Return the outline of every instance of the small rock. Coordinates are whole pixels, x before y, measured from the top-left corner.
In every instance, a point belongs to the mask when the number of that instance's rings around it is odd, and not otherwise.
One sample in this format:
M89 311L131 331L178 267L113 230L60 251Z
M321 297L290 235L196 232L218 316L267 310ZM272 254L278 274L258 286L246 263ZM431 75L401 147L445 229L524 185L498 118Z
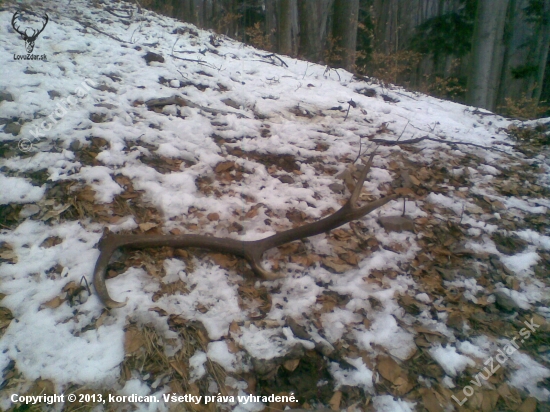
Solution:
M289 175L282 175L284 176L280 176L279 179L282 183L290 184L294 183L294 179Z
M496 306L503 311L508 312L512 312L516 311L520 308L514 300L504 291L500 290L495 293L496 302Z
M345 187L343 184L337 183L333 183L329 185L329 189L330 189L335 193L340 193L338 194L344 193L345 189Z
M145 56L143 56L143 57L148 64L152 62L155 62L164 63L165 60L163 56L159 54L151 52L147 52Z
M236 109L240 109L240 104L233 100L229 98L225 98L227 99L222 99L221 101L228 106L229 106Z
M106 91L111 93L115 93L118 91L114 88L112 88L106 85L106 84L102 84L94 88L97 90L102 91Z
M52 100L56 98L57 97L61 97L61 95L58 91L54 90L50 90L49 92L48 90L49 97L50 95L50 99L52 99Z
M414 224L413 220L407 217L403 216L383 216L379 218L379 222L386 231L387 232L394 232L409 231L414 232Z
M0 156L2 156L7 159L13 157L15 157L17 154L17 152L13 150L7 150L3 152L3 155L1 151L0 152Z
M70 149L74 152L74 151L78 151L81 145L81 144L79 140L73 140L70 145Z
M106 122L107 116L106 114L100 113L91 113L89 117L90 120L95 123L101 123Z
M376 97L377 95L377 93L375 89L369 88L363 88L355 91L358 93L368 97Z
M22 208L19 214L19 217L23 219L34 215L40 212L40 207L34 204L27 204L22 207Z
M19 134L20 131L22 126L18 123L14 122L10 122L6 124L3 130L4 133L10 133L15 136Z
M113 104L107 103L100 103L93 105L96 107L102 107L106 108L110 110L113 110L117 108L117 106Z
M11 93L2 91L1 93L0 91L0 102L5 101L9 102L13 102L14 101L13 97Z

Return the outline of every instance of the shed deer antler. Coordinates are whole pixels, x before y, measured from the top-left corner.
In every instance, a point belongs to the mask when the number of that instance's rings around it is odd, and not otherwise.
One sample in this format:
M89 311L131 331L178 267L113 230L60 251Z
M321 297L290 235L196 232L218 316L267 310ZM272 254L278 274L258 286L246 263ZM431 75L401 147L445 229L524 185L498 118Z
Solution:
M100 299L107 308L118 308L127 304L112 300L106 287L105 280L106 268L113 253L120 247L143 248L167 246L177 248L193 247L207 249L227 253L246 258L255 274L267 280L277 279L281 276L266 271L261 265L261 260L263 253L270 249L286 243L305 238L329 231L369 213L399 196L392 195L379 199L361 207L356 205L366 177L371 167L375 153L372 153L360 176L348 201L335 213L315 222L281 232L266 238L254 241L243 241L227 238L221 238L202 235L120 235L108 234L102 238L99 245L100 255L95 265L93 284Z

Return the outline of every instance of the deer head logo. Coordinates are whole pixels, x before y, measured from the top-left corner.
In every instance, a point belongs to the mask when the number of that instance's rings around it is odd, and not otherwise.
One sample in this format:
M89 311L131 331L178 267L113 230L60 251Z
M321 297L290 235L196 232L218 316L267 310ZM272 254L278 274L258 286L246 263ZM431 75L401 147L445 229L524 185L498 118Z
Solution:
M46 26L49 20L47 13L42 17L43 21L43 25L41 29L26 28L25 31L20 31L17 21L21 16L20 10L14 13L12 20L12 26L16 32L20 34L22 38L25 42L26 49L29 54L33 52L36 39ZM26 34L31 29L33 33L30 35Z

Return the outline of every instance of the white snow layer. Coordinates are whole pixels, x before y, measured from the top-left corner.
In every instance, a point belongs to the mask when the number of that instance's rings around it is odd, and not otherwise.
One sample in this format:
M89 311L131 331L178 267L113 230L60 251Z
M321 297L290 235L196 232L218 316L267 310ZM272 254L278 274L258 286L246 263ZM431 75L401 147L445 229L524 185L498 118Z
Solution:
M49 57L47 61L14 60L13 55L22 52L23 41L11 31L12 10L0 12L0 64L5 75L0 76L0 89L15 98L0 104L2 118L18 117L25 122L18 137L0 131L0 141L15 145L23 138L33 143L29 153L0 158L0 204L44 203L47 186L68 180L94 191L95 204L111 203L124 189L115 177L124 177L163 218L165 232L194 222L202 233L252 240L292 226L285 215L291 208L318 219L329 209L338 209L343 198L327 187L338 180L315 169L306 159L317 156L343 170L342 158L355 159L361 139L384 125L391 130L383 137L390 140L403 131L403 140L416 137L418 128L428 135L513 150L505 145L508 121L496 115L488 120L472 113L468 107L399 89L387 89L360 81L347 72L284 57L286 68L264 62L257 50L221 36L219 48L210 44L211 33L199 30L197 36L175 34L174 27L193 27L144 10L146 25L134 18L128 27L101 8L85 15L101 30L119 38L123 43L89 29L84 31L75 18L90 7L84 0L49 4L50 22L35 48ZM154 303L150 297L160 288L158 279L135 267L106 282L114 299L129 299L126 307L110 311L99 328L93 325L104 311L97 297L81 293L79 301L48 308L44 304L61 295L66 284L90 277L99 252L96 245L105 226L88 220L63 222L26 219L14 229L0 229L0 247L5 243L17 259L0 263L0 292L6 296L1 303L15 316L0 340L0 371L13 361L26 380L50 379L59 391L71 384L112 388L120 394L139 393L160 396L163 386L156 390L136 377L117 387L124 350L124 329L128 321L152 325L165 337L180 343L164 348L170 356L182 341L169 329L165 318L150 310L154 307L204 325L211 341L206 352L196 351L189 363L192 379L204 377L208 358L232 373L248 369L244 354L261 360L282 357L298 344L311 350L313 343L295 338L284 324L286 316L301 318L311 313L321 295L334 292L350 297L345 308L337 308L321 317L325 338L333 344L343 338L355 339L359 348L373 355L381 348L399 359L407 359L415 352L414 335L402 326L412 322L396 302L397 296L411 290L420 302L431 303L430 295L418 292L413 278L399 267L413 260L418 250L415 233L388 234L377 225L375 216L402 213L402 202L395 201L362 220L384 247L358 263L358 267L336 277L318 264L307 268L290 264L288 277L276 282L265 282L272 296L272 308L266 319L278 326L269 328L254 324L240 308L238 289L243 277L206 261L195 260L192 272L177 258L159 262L166 272L164 283L184 282L190 293L163 296ZM429 352L449 376L456 377L486 352L465 341L454 346L433 346ZM207 197L197 189L197 178L213 175L217 163L233 159L242 171L242 181L231 182L231 191ZM516 355L511 384L529 391L540 400L548 396L548 390L536 387L536 382L548 376L548 370L525 355ZM293 155L298 169L289 173L295 183L283 183L262 164L228 155L227 146L262 155ZM517 234L533 245L525 253L503 258L507 268L522 277L529 276L540 257L534 248L550 249L550 238L526 229ZM328 366L337 385L357 386L374 395L373 373L360 358L346 358L355 370L342 369L335 361ZM385 159L393 149L382 147L364 189L372 196L383 196L382 185L393 180ZM476 206L450 194L430 193L426 200L459 216ZM143 101L176 95L221 114L214 114L196 107L166 106L161 113L148 110ZM389 396L373 396L376 411L412 411L415 405ZM93 164L82 165L75 155L78 147L89 147L91 137L105 140ZM268 216L262 206L255 217L242 220L242 235L230 234L226 225L260 202L276 213ZM532 213L546 213L548 205L515 198L502 199L506 207ZM153 156L185 161L178 170L162 173L140 159ZM223 340L232 322L244 323L240 333L232 336L243 350L234 355ZM466 214L464 218L476 236L494 231L495 227ZM399 90L397 104L355 92L367 86L380 94ZM133 215L105 224L113 231L127 231L138 227ZM46 170L49 181L40 187L16 174ZM384 277L382 284L367 281L374 270L394 270L401 274L394 280ZM309 239L316 253L333 253L323 234ZM483 164L484 176L472 169L467 172L487 183L499 171ZM442 145L429 141L420 145L427 159L433 158ZM219 213L219 223L200 219L188 213L192 207L204 214ZM148 50L164 55L165 63L146 63L143 57ZM526 302L542 301L543 288L534 284ZM408 200L407 211L413 217L426 216L417 203ZM169 56L184 51L201 62L186 62ZM358 105L349 111L330 109L352 99ZM496 153L477 151L487 164L498 160ZM469 245L498 254L492 243ZM236 410L261 410L262 404L239 405ZM60 240L49 248L42 243L51 236ZM391 245L407 245L404 252L395 252ZM225 148L218 145L213 134L227 141ZM373 310L370 299L379 300L381 308ZM437 120L437 136L427 130ZM315 150L320 143L328 148L323 153ZM0 407L8 409L11 402L3 400ZM362 324L365 312L371 325ZM441 322L434 329L448 330ZM238 105L224 104L227 97Z

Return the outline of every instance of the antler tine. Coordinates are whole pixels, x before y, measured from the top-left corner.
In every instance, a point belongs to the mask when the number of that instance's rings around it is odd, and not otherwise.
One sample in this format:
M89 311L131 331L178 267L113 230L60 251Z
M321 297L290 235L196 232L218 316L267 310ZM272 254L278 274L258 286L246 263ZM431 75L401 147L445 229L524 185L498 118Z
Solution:
M251 267L255 274L265 280L273 280L280 279L284 277L284 275L271 272L264 269L260 261L261 255L257 258L255 257L251 259L247 259Z
M370 156L368 162L364 166L363 170L361 172L360 176L357 181L353 191L348 201L348 202L353 210L357 207L357 201L359 197L365 180L369 172L373 162L373 159L376 154L376 148Z

